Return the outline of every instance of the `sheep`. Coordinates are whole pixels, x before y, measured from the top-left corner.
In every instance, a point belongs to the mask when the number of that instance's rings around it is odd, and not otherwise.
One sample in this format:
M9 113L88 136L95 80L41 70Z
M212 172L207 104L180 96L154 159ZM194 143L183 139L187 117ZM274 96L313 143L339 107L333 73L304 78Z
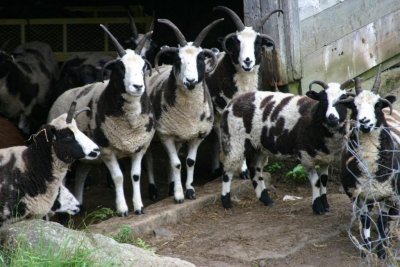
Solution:
M343 89L353 81L349 80L342 84L336 83L327 83L320 81L312 81L306 96L302 96L278 92L264 92L260 91L244 93L234 98L228 105L223 112L220 126L221 130L221 145L222 149L221 158L224 168L221 199L224 209L231 209L230 186L232 178L241 162L246 159L257 198L267 206L273 203L266 190L262 174L264 165L268 156L281 157L296 157L307 170L312 189L312 208L315 214L322 214L330 210L326 195L326 189L328 177L328 166L340 158L342 140L346 131L345 124L348 103L337 102L348 98L347 91ZM313 83L322 86L324 90L318 92L311 90ZM316 169L316 165L320 166L321 173L319 177Z
M361 81L356 77L356 95L354 99L354 104L351 116L351 125L346 146L342 153L341 164L341 180L344 190L354 204L358 218L362 226L363 246L370 251L372 247L371 236L371 216L369 212L375 207L379 207L378 218L376 223L380 240L377 244L376 251L380 258L385 258L386 254L384 249L387 245L387 224L390 213L395 210L399 203L399 194L400 184L398 178L398 171L400 167L400 155L399 151L400 145L398 137L398 129L400 121L397 112L392 113L392 104L397 98L391 94L383 98L377 93L380 86L380 66L373 87L371 91L361 89Z
M42 127L36 134L32 135L28 146L17 146L1 149L0 150L0 224L14 220L18 220L30 217L43 216L49 212L56 198L63 179L69 167L75 160L82 159L92 160L98 157L100 151L97 145L86 136L79 130L73 117L82 111L75 112L76 103L73 103L67 113L61 115Z
M259 33L267 19L274 13L284 13L279 9L273 11L261 18L257 26L245 26L237 14L232 10L223 6L217 6L212 10L226 12L232 19L238 30L234 33L230 33L223 39L222 44L224 52L220 53L218 66L206 79L212 99L216 115L215 117L214 130L218 139L220 139L220 133L219 124L222 112L231 99L237 95L247 92L258 90L259 74L259 69L262 57L262 46L273 47L275 50L275 45L273 39L269 36L265 34ZM214 146L212 166L215 176L219 176L222 174L219 162L219 143L217 142ZM247 165L243 162L240 176L243 178L248 178Z
M193 42L187 42L185 38L177 26L167 19L159 19L158 21L167 25L172 28L179 42L179 46L164 48L158 53L155 59L155 64L160 74L151 76L148 83L151 101L154 109L156 133L167 151L170 162L170 190L173 186L175 203L184 203L184 198L181 177L181 162L177 154L182 144L188 143L188 154L186 160L187 173L186 186L186 199L196 199L195 190L193 186L193 175L198 147L204 139L211 131L214 119L213 107L205 79L206 69L205 56L210 56L212 60L210 72L215 66L216 60L215 56L211 50L201 48L200 46L207 33L218 23L224 19L215 20L202 30ZM174 63L171 67L164 65L158 68L158 62L161 55L168 52L174 53ZM153 177L150 152L146 157L149 172L148 177Z
M80 204L79 202L71 192L62 184L59 188L57 196L50 210L47 215L48 218L52 216L56 213L62 213L71 215L75 215L79 213L80 211Z
M45 121L43 114L47 114L49 106L48 99L48 95L58 75L58 67L56 58L49 45L41 42L31 42L20 45L10 54L0 50L0 114L12 120L25 134L29 135L37 130Z
M49 120L64 112L68 104L76 100L78 107L89 106L93 112L77 119L78 127L99 145L101 152L101 160L109 170L115 185L116 199L116 208L119 215L128 217L128 207L125 199L123 185L123 175L118 162L118 158L131 157L131 175L133 186L133 204L135 214L143 214L144 212L140 189L141 161L154 135L154 117L150 101L146 92L145 74L147 70L152 70L149 62L141 57L139 53L146 40L143 38L135 51L129 49L125 50L117 40L104 25L100 25L110 38L120 57L105 64L104 68L109 67L111 71L110 79L103 82L94 83L66 91L55 101L49 112ZM81 204L83 203L83 190L86 177L92 166L91 162L77 162L75 178L75 195ZM145 35L150 37L152 31Z

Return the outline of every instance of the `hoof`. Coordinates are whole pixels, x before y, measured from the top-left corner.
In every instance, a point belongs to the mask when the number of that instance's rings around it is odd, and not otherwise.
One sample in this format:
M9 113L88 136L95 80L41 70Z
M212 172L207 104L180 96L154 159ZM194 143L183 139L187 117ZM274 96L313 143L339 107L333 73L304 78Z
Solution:
M133 212L137 215L141 215L144 214L144 208L142 207L141 209L137 210L136 210Z
M118 216L123 217L127 217L128 215L128 211L124 211L126 212L118 212Z
M170 182L172 183L169 183L169 196L173 196L174 194L174 182Z
M260 197L259 200L264 203L264 205L268 206L272 206L274 203L272 199L270 197L267 191L264 189L262 192Z
M322 203L321 198L322 197L319 197L315 199L313 203L312 207L314 214L318 215L322 215L325 214L325 208Z
M196 194L194 190L192 189L187 189L186 192L186 198L189 199L193 200L196 199Z
M324 194L320 196L322 204L324 208L325 213L326 212L329 212L330 211L330 207L328 203L326 194Z
M223 207L225 210L229 210L232 209L232 205L230 195L230 193L227 193L225 196L221 196L221 199Z
M154 184L150 184L149 187L149 197L152 201L156 201L159 197L158 191L155 185Z
M174 199L176 204L180 204L184 203L184 199Z
M250 175L248 170L241 172L240 175L240 179L241 179L245 180L250 179Z

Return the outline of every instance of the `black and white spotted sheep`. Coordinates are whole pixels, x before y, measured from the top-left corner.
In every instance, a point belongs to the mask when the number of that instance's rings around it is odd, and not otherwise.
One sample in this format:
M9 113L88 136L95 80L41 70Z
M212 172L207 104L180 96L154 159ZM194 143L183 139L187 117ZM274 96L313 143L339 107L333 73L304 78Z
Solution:
M50 212L46 215L50 217L56 213L62 213L71 215L75 215L79 213L80 211L80 204L79 202L71 192L63 185L61 185L58 192L56 199L53 204L50 211Z
M340 160L340 154L346 129L345 124L348 103L340 103L339 100L348 99L347 91L343 89L352 81L350 80L342 84L317 81L311 82L310 89L305 96L276 92L251 92L240 95L232 100L222 114L221 125L221 144L222 150L221 157L224 170L222 188L222 203L224 208L229 210L232 206L230 196L230 187L232 178L243 160L246 159L257 198L267 206L273 203L265 188L262 171L268 156L278 157L296 157L307 171L312 189L312 209L317 214L322 214L330 210L326 195L326 189L328 177L328 166L334 162ZM311 90L313 84L321 85L325 89L319 92ZM320 177L317 172L316 165L320 165Z
M141 161L154 135L154 117L150 101L146 91L145 77L147 70L151 69L150 63L138 54L144 43L144 38L135 51L129 49L125 50L116 39L102 24L101 26L109 36L118 52L119 58L108 62L105 66L111 69L110 79L103 82L99 82L68 90L55 101L49 113L49 120L63 112L72 101L76 101L79 107L89 106L92 112L78 118L77 123L78 127L99 145L101 152L101 160L109 170L115 185L117 212L122 216L128 216L128 207L126 203L123 186L123 174L118 162L118 158L130 157L131 161L130 175L133 183L133 204L135 213L140 214L144 213L140 187ZM75 195L82 205L83 195L84 184L93 162L81 162L76 163L75 186Z
M16 146L8 148L0 149L0 224L11 221L31 217L43 217L51 210L68 169L73 162L80 159L85 159L92 160L97 158L100 153L98 146L79 130L73 117L80 112L75 113L75 102L69 110L68 114L63 114L53 120L48 124L44 125L36 134L32 135L28 146Z
M271 12L260 19L258 25L246 26L235 12L228 8L223 6L219 6L212 9L215 11L222 11L228 14L236 25L237 31L229 34L223 39L222 46L224 51L218 57L218 64L215 70L206 77L213 103L215 112L214 130L218 138L220 138L219 122L223 110L232 98L239 94L258 90L259 80L259 69L262 58L262 47L264 46L276 48L274 42L270 36L260 33L263 25L271 15L278 12L283 13L283 11L278 9ZM220 150L218 141L214 146L212 166L214 172L216 176L221 176L221 171L218 154ZM244 179L248 177L247 168L246 164L243 162L241 175Z
M24 133L29 135L37 131L40 126L46 122L46 117L42 114L47 114L49 107L49 94L58 76L58 64L54 54L50 46L45 43L35 41L26 43L19 46L10 54L4 51L0 51L0 114L12 120Z
M186 160L187 173L186 186L186 198L195 199L195 190L193 186L193 176L198 147L204 139L211 131L214 119L213 108L210 95L204 78L206 74L205 57L209 56L213 59L211 68L215 68L216 57L211 50L201 48L200 45L207 34L221 19L214 21L202 30L193 42L188 42L178 28L171 21L159 18L159 22L164 23L173 29L179 43L179 47L170 47L162 49L156 56L155 63L157 72L149 79L148 86L155 114L155 120L156 132L167 152L169 157L171 170L170 183L170 192L173 188L175 201L181 204L184 200L183 188L181 181L181 163L178 156L178 152L182 144L187 143L188 147L188 154ZM158 67L158 61L161 55L168 52L173 54L175 58L173 66L165 65ZM145 157L148 161L149 177L153 176L151 165L151 154Z
M376 252L380 258L386 257L385 248L387 244L387 224L389 217L398 208L400 183L398 178L400 165L400 145L398 137L398 131L400 124L398 113L393 110L391 105L397 98L391 94L383 98L377 93L380 86L380 70L379 70L372 90L362 90L360 80L356 79L356 91L349 135L346 148L343 152L341 162L341 179L344 190L358 209L358 214L362 227L363 245L369 250L376 245ZM371 243L371 218L370 211L378 205L378 219L375 223L381 241L376 244Z

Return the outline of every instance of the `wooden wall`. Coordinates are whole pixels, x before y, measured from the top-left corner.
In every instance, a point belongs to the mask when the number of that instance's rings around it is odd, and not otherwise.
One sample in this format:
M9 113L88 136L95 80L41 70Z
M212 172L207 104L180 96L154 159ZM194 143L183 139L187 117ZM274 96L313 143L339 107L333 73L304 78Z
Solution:
M259 0L245 0L244 5L244 12L245 20L249 23L274 8L282 8L285 12L284 18L270 23L263 28L264 32L272 35L278 41L281 60L280 70L286 82L300 81L303 92L308 89L308 85L311 80L317 79L329 82L333 81L342 82L350 78L361 75L378 64L383 63L388 67L400 61L400 0L296 0L298 1L276 0L267 1Z

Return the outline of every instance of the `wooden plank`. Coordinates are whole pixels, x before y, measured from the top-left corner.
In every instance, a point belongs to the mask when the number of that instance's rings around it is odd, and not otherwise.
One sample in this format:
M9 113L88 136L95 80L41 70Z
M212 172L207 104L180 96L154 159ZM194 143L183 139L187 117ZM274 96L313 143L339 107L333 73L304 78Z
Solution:
M307 88L310 81L316 79L323 80L327 82L342 82L348 79L356 76L364 72L380 63L397 55L400 54L400 9L399 9L379 19L348 35L339 40L332 42L312 53L303 57L303 68L304 76L302 80L302 85L303 91Z
M326 9L345 1L350 1L348 0L298 0L299 14L300 21L302 21L321 12Z
M301 23L302 55L306 56L326 45L331 43L356 30L396 10L400 9L400 0L382 0L378 1L374 0L353 0L351 1L345 1L304 20Z

